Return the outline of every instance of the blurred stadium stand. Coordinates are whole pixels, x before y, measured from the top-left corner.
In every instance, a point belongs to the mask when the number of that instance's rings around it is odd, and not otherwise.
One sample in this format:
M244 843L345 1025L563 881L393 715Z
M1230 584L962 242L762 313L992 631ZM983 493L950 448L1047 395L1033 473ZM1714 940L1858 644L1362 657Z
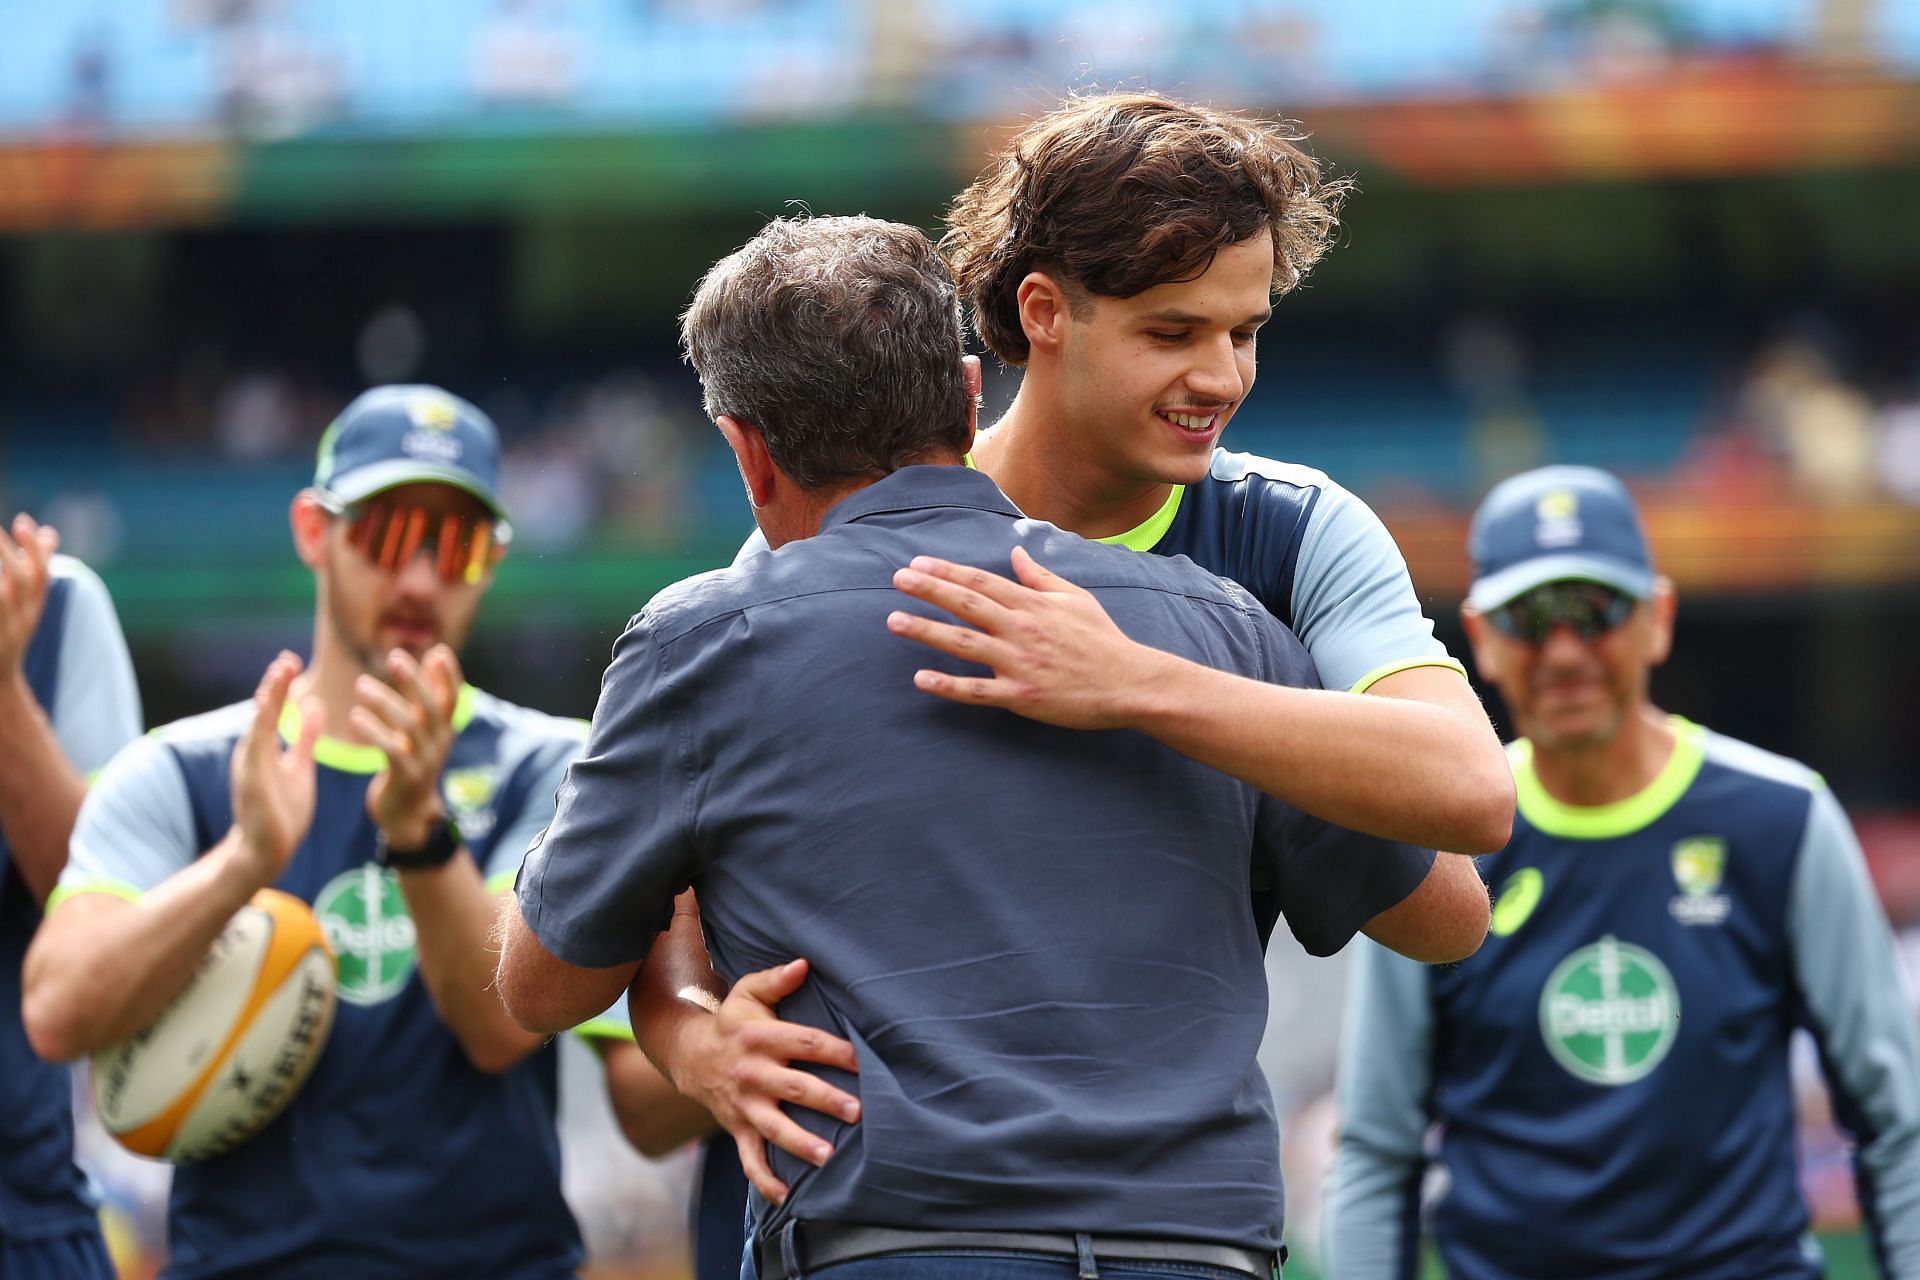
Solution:
M723 124L740 118L844 112L876 105L977 120L1033 106L1035 94L1084 77L1201 86L1222 99L1309 102L1495 94L1657 78L1681 62L1723 65L1783 57L1909 72L1920 66L1920 21L1905 4L1810 4L1802 0L1595 0L1550 5L1517 0L1351 6L1339 0L1248 0L1176 6L1132 0L985 0L965 5L854 0L444 0L398 5L379 0L85 0L65 5L8 6L9 75L0 85L0 131L26 135L80 125L149 136L179 136L218 127L265 139L318 130L407 135L531 129Z

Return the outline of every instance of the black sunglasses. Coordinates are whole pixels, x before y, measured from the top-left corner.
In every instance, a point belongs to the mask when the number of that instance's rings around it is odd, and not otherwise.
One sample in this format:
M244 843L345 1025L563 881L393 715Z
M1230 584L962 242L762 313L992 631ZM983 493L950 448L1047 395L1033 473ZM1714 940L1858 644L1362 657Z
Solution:
M1627 622L1639 601L1601 584L1580 581L1560 581L1543 585L1484 613L1488 621L1502 633L1531 645L1542 645L1556 625L1564 623L1584 642L1591 642Z

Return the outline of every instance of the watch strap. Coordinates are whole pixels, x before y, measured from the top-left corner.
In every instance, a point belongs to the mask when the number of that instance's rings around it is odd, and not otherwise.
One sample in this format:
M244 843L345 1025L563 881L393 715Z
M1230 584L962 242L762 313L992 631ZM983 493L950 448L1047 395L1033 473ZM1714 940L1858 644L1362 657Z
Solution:
M450 817L442 816L433 823L424 842L414 848L397 848L390 845L383 830L376 830L375 859L380 865L402 870L434 868L445 865L458 851L462 843L458 827Z

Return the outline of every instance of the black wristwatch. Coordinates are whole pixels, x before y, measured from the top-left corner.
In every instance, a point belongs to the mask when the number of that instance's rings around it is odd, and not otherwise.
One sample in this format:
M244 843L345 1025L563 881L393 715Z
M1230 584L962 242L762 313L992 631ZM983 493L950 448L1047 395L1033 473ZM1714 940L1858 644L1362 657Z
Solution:
M380 865L402 870L434 868L445 865L460 848L462 841L458 827L451 818L443 815L432 824L423 843L415 848L397 848L390 846L384 830L376 830L375 859Z

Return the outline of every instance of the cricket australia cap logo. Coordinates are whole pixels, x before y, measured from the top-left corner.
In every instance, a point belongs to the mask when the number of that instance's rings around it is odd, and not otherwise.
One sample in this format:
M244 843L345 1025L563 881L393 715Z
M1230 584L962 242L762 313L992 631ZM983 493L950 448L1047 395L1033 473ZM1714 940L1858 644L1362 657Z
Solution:
M1578 544L1584 536L1584 526L1578 515L1578 501L1574 492L1562 489L1550 492L1542 496L1535 505L1536 524L1535 543L1543 549L1558 549Z
M411 976L416 964L416 931L395 872L369 862L335 877L319 892L314 903L315 914L335 954L338 997L357 1006L381 1004L399 992Z
M1730 910L1730 898L1718 892L1724 878L1727 849L1726 841L1719 836L1702 835L1680 840L1671 851L1671 864L1675 882L1680 891L1670 902L1670 912L1676 920L1685 925L1718 925L1724 922Z
M407 401L406 410L414 429L408 432L402 440L402 449L408 456L444 463L456 463L465 449L461 441L453 431L458 419L458 406L445 396L422 392L413 396Z
M1551 973L1542 991L1539 1012L1542 1033L1549 1051L1562 1067L1583 1081L1602 1086L1621 1086L1644 1078L1666 1057L1677 1034L1680 1014L1678 992L1670 972L1655 954L1609 935L1567 956Z

